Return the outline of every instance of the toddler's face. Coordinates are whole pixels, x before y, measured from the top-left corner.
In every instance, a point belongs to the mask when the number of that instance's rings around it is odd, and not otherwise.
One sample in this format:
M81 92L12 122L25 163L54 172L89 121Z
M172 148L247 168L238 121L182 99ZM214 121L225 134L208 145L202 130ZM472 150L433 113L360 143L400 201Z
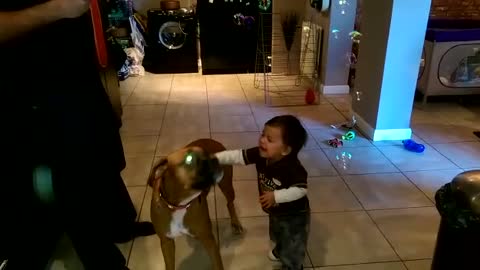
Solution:
M267 159L271 160L276 161L288 154L288 146L285 145L282 139L282 129L279 127L265 126L262 134L259 139L259 144L260 156Z

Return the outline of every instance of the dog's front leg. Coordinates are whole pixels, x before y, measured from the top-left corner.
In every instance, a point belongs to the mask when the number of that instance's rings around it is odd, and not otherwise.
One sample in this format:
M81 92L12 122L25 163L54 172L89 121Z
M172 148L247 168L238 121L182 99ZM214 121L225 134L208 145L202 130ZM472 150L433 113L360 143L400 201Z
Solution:
M209 233L199 238L199 240L204 246L211 260L213 270L224 270L219 248L212 233Z
M161 247L164 259L165 265L165 270L175 270L175 244L174 239L173 239L161 236L163 237L160 237L161 241Z

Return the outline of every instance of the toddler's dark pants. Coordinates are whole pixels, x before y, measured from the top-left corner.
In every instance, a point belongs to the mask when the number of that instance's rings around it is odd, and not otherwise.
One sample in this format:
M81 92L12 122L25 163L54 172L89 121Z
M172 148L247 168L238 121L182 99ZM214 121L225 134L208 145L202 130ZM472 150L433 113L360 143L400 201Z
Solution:
M310 223L310 213L308 212L291 215L269 215L269 228L270 238L276 245L273 252L282 263L282 270L299 270L303 269L303 264L306 254L306 247L309 233Z

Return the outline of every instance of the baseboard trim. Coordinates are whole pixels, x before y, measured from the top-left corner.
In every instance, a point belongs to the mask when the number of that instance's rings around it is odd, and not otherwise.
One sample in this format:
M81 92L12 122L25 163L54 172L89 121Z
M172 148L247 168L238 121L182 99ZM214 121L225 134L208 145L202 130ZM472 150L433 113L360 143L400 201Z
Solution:
M359 129L370 139L374 141L393 141L410 139L412 136L412 132L411 128L403 129L375 129L368 124L363 118L356 113L354 113L355 118L357 121L356 123Z
M350 90L350 89L349 85L321 85L321 93L325 95L334 94L349 94Z

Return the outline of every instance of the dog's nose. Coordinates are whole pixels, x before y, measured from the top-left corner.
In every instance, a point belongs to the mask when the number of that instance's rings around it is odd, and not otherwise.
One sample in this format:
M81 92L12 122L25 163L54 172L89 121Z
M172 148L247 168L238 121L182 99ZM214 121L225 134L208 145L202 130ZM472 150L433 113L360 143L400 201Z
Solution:
M215 183L219 183L223 178L223 169L220 164L217 158L210 158L210 169L212 172L213 179L215 179Z

